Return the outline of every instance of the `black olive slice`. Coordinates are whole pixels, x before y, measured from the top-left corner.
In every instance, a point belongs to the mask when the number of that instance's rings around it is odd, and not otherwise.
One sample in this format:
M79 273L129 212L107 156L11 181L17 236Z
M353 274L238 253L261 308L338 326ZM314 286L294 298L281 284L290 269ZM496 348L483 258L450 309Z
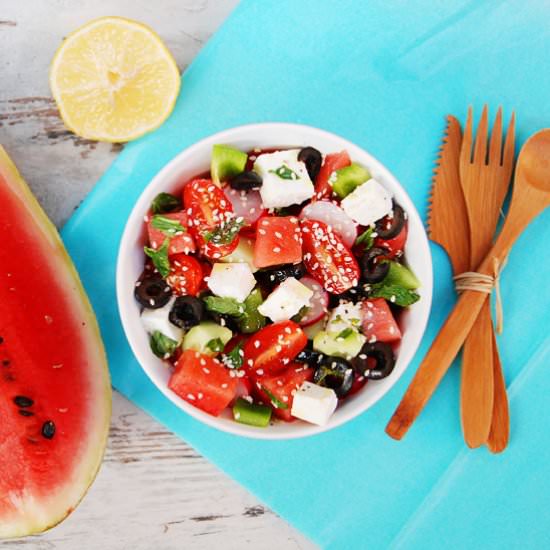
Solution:
M273 268L257 271L255 274L256 280L262 285L268 288L278 285L288 278L292 277L299 279L306 274L305 266L301 263L299 264L288 264L277 266Z
M311 367L317 367L321 363L325 356L321 353L312 349L310 340L308 341L308 345L295 357L295 361L299 362L304 363Z
M381 260L385 259L387 251L381 248L375 247L366 251L359 260L362 274L362 281L368 283L377 283L383 280L387 275L390 268L390 264Z
M322 165L322 155L317 149L308 146L300 150L298 156L298 160L304 163L311 180L314 182L319 172Z
M183 329L188 329L200 323L203 319L205 315L205 309L203 301L193 296L186 295L176 298L169 313L169 321L176 326Z
M372 380L379 380L385 378L393 371L395 364L395 356L392 348L389 344L382 342L377 342L373 343L365 343L360 352L352 361L353 367L358 374ZM374 359L376 365L370 369L368 358Z
M241 191L247 191L260 188L262 185L262 179L260 175L253 171L247 171L241 173L234 177L229 180L229 184L233 189Z
M134 290L134 295L137 301L144 307L150 309L157 309L162 307L168 303L172 295L172 290L168 284L159 275L154 275L150 276L147 276L142 279L137 281Z
M333 389L338 397L343 397L348 394L353 384L354 378L354 371L352 365L343 358L330 356L331 357L324 357L321 363L314 373L314 382L319 385Z
M406 221L405 213L401 206L394 202L393 207L393 216L391 217L387 216L376 222L375 226L378 237L387 240L395 237L400 233L404 226Z

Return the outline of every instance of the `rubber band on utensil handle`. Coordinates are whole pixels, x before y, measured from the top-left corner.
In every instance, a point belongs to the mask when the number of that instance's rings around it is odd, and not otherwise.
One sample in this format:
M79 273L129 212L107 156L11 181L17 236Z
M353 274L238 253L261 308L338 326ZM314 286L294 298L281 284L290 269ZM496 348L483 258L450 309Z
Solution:
M494 275L489 275L470 271L459 274L453 277L457 294L467 290L491 294L493 289L495 289L496 307L496 328L498 333L501 334L503 330L503 311L500 287L500 274L505 265L505 260L501 266L498 259L494 258Z

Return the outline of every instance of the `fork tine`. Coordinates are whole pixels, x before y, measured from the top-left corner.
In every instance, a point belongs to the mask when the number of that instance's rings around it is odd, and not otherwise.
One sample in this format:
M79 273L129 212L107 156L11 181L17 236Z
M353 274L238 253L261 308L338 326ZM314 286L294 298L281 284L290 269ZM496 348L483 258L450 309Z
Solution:
M488 108L485 103L476 134L473 163L485 164L487 151L488 125Z
M502 109L503 108L499 107L491 133L489 152L488 163L490 165L501 166L501 160L502 132Z
M509 178L511 175L514 160L515 146L515 112L512 112L506 135L503 152L502 160L502 164L505 169L509 174Z
M460 153L460 161L461 167L471 163L472 149L472 120L473 116L472 107L469 105L466 123L463 135L462 143Z

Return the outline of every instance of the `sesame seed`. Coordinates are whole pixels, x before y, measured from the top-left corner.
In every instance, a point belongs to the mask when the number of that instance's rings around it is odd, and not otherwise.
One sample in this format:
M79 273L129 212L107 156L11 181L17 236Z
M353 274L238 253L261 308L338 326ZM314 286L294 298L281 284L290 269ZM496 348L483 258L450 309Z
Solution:
M190 393L188 394L187 395L187 399L191 400L195 400L196 399L194 395Z
M207 368L205 367L202 369L205 374L210 374L210 370Z
M273 250L274 253L278 253L281 252L281 248L279 247L274 247Z
M262 376L264 374L264 370L262 369L257 369L256 372L257 375Z
M260 228L259 230L258 228L258 233L262 235L266 235L266 231L265 230Z
M253 344L256 349L260 348L261 343L260 342L259 340L255 340Z
M221 386L221 388L226 389L228 386L228 384L226 383L222 383Z

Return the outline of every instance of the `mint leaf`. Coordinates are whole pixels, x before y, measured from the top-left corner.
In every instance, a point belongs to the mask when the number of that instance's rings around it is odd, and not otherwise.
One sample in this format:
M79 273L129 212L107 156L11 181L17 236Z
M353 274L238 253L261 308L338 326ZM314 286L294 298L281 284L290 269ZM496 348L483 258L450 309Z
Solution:
M289 167L284 164L273 170L269 170L269 173L273 173L282 179L287 180L295 180L299 179L298 174Z
M390 302L401 307L407 307L415 303L420 299L420 295L413 290L407 289L397 285L390 285L382 283L371 285L369 293L369 297L374 298L383 298Z
M261 386L262 389L266 394L269 398L273 406L276 408L286 410L284 409L288 409L288 405L280 400L264 386Z
M153 200L151 204L151 209L154 214L160 214L172 212L181 209L182 205L180 199L177 197L168 193L163 192L157 195Z
M266 322L266 318L258 311L258 307L262 304L263 300L261 292L259 288L255 288L244 301L244 312L237 319L241 332L246 333L252 333L256 332L265 326Z
M223 354L222 361L227 368L237 369L241 368L243 364L243 356L242 351L243 343L239 342L229 353Z
M242 217L234 218L223 223L211 231L203 233L203 237L206 242L210 242L215 245L230 244L236 238L240 228L244 225L244 221Z
M224 345L223 341L219 338L215 338L207 342L206 347L212 351L213 352L218 352L223 351L224 347Z
M336 339L345 339L349 336L354 333L354 330L350 327L348 327L340 332L336 337Z
M166 336L159 331L154 331L150 339L150 346L152 351L157 357L165 359L172 355L177 347L178 343L172 339Z
M186 232L186 228L182 226L178 220L171 219L161 215L154 215L151 221L151 224L153 228L157 229L167 236L172 237L178 233Z
M370 226L359 236L357 238L355 242L355 246L359 246L364 245L364 251L370 249L374 244L374 236L373 238L374 228Z
M244 305L233 298L228 298L213 296L207 296L204 300L206 307L209 311L225 315L235 316L239 316L243 314L245 310Z
M160 248L155 249L148 247L144 247L144 253L151 258L154 265L160 274L163 278L167 277L170 272L170 263L168 257L169 240L167 237L164 241Z

